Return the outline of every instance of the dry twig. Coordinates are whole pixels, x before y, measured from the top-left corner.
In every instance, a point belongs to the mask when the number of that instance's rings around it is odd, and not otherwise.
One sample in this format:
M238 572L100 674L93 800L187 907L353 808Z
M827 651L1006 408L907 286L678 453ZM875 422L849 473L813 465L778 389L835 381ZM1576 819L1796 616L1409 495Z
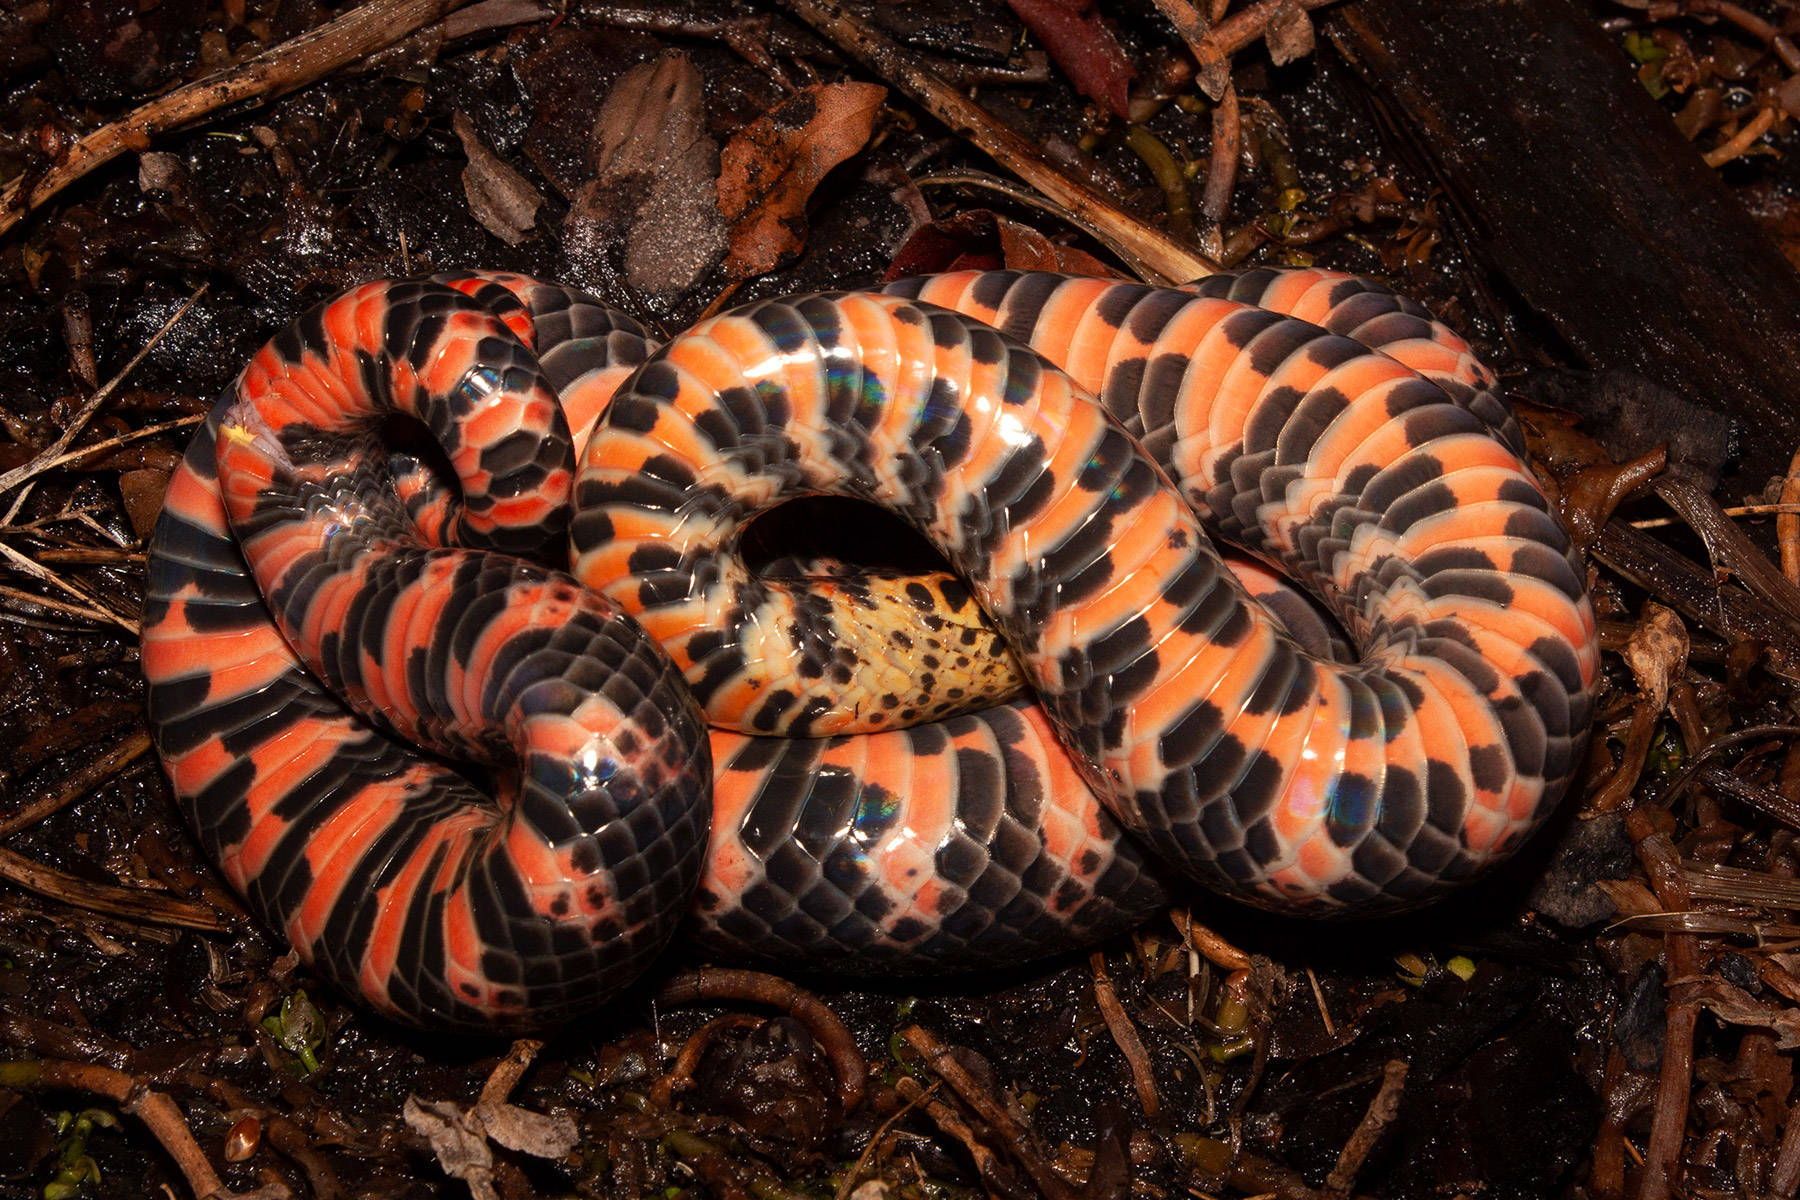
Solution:
M1800 505L1800 448L1797 448L1783 483L1780 495L1781 512L1776 517L1776 530L1782 570L1790 582L1800 586L1800 507L1788 507Z
M1160 1098L1148 1054L1134 1026L1119 1000L1112 981L1106 970L1104 955L1095 951L1090 957L1090 967L1093 974L1095 998L1112 1038L1126 1059L1145 1115L1153 1119L1160 1108Z
M1657 480L1654 486L1657 496L1679 515L1703 539L1716 571L1727 571L1735 575L1747 589L1780 611L1791 615L1800 614L1800 588L1790 581L1736 523L1729 518L1718 503L1706 490L1684 478L1666 475Z
M783 0L791 11L970 142L1057 204L1078 214L1104 235L1106 243L1144 277L1155 282L1183 282L1218 272L1217 265L1146 225L1053 165L1036 147L988 115L980 106L949 86L915 58L832 0Z
M1230 199L1236 181L1242 134L1241 111L1235 86L1228 84L1212 118L1212 146L1201 208L1206 221L1203 244L1216 257L1223 253L1223 223L1229 212Z
M1186 910L1177 909L1172 914L1175 924L1193 948L1215 965L1229 972L1247 971L1252 965L1251 956L1226 940L1208 927L1194 920Z
M1347 1196L1356 1176L1367 1156L1397 1114L1409 1065L1405 1060L1395 1059L1385 1063L1381 1085L1368 1106L1362 1119L1342 1149L1337 1162L1327 1178L1326 1192L1334 1196Z
M0 600L9 601L25 609L28 615L41 617L42 613L53 613L82 622L104 626L115 622L116 616L93 607L71 604L0 584Z
M1785 501L1772 504L1745 504L1723 507L1720 511L1731 518L1768 516L1773 515L1779 517L1784 514L1800 514L1800 502L1789 502ZM1678 517L1655 517L1632 520L1629 524L1634 528L1641 530L1673 526L1681 523Z
M42 820L88 794L148 752L152 743L148 734L139 730L128 735L47 793L26 803L0 819L0 840L5 838Z
M1671 995L1666 1010L1665 1038L1650 1135L1645 1153L1644 1178L1639 1194L1640 1200L1667 1200L1679 1175L1679 1158L1689 1104L1693 1065L1693 1041L1699 1006ZM1666 826L1672 823L1667 813L1639 807L1627 815L1627 827L1641 863L1665 912L1685 912L1691 905L1680 871L1679 857ZM1686 979L1700 971L1698 939L1692 934L1668 933L1664 939L1666 975L1671 980Z
M991 1148L981 1141L953 1107L941 1101L929 1099L942 1082L934 1083L929 1089L915 1079L907 1075L896 1082L895 1090L913 1106L922 1105L926 1113L941 1130L961 1143L971 1156L982 1179L990 1184L990 1194L1012 1194L1020 1190L1015 1186L994 1186L1011 1183L1014 1178Z
M92 452L92 447L69 456L63 454L89 420L117 390L154 347L163 339L205 293L208 285L202 284L160 328L145 343L118 373L88 399L71 419L58 439L27 463L0 475L0 495L71 458Z
M0 1063L0 1085L15 1088L69 1088L111 1098L121 1110L139 1118L154 1135L178 1166L197 1200L226 1200L235 1194L228 1191L197 1144L182 1112L166 1094L154 1091L133 1075L103 1066L48 1058Z
M1073 1200L1068 1188L1037 1149L1035 1137L957 1059L950 1049L922 1027L914 1025L900 1031L900 1037L925 1058L926 1062L969 1107L1005 1139L1007 1147L1044 1195L1051 1200Z
M163 894L90 882L43 865L12 851L0 848L0 879L65 904L145 924L174 926L218 933L231 927L231 922L210 908Z
M1778 110L1772 106L1766 106L1758 110L1755 116L1743 124L1735 134L1725 142L1704 154L1703 159L1708 166L1716 168L1746 153L1771 127L1779 115Z
M125 152L146 150L153 136L201 118L231 104L276 96L309 83L344 65L392 43L461 6L468 0L373 0L328 23L271 48L242 63L166 93L118 121L100 127L78 141L40 174L29 173L0 189L0 234L4 234L28 213L72 183Z
M82 603L85 608L123 629L135 637L140 631L136 621L114 611L110 606L81 585L50 570L5 543L0 541L0 554L20 570L63 591Z
M929 1101L942 1085L940 1081L910 1097L889 1116L876 1130L843 1178L834 1195L834 1200L849 1200L870 1160L886 1136L898 1122L922 1103Z
M649 1094L652 1102L663 1108L671 1107L675 1093L686 1090L694 1085L694 1075L706 1051L721 1032L736 1028L753 1028L764 1024L762 1019L748 1014L728 1013L707 1022L687 1039L671 1068L653 1084Z

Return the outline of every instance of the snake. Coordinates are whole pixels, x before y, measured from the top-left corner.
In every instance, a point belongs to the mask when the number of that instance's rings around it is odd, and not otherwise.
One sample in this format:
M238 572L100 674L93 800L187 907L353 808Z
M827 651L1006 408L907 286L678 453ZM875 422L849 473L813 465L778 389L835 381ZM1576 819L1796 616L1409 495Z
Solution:
M1263 907L1332 915L1419 904L1512 852L1557 802L1579 758L1599 669L1593 618L1571 544L1523 460L1516 427L1463 341L1385 287L1326 272L1286 271L1208 280L1188 291L1011 272L907 280L890 290L762 301L701 322L654 351L636 322L567 287L491 273L369 284L312 309L261 349L210 413L174 477L149 551L143 649L152 731L186 820L248 906L326 980L391 1018L426 1027L501 1030L557 1025L625 991L682 928L714 952L866 973L980 969L1086 944L1144 920L1186 876ZM958 583L847 584L827 600L745 562L743 532L788 498L847 495L899 514L944 553ZM1215 534L1304 584L1360 652L1342 662L1298 608L1287 622L1259 603L1212 546ZM830 716L834 688L862 671L820 638L850 609L925 699L875 698ZM945 703L940 675L997 657L997 638L1032 684L1030 695L1000 702L980 685ZM440 449L393 446L394 427L423 427Z

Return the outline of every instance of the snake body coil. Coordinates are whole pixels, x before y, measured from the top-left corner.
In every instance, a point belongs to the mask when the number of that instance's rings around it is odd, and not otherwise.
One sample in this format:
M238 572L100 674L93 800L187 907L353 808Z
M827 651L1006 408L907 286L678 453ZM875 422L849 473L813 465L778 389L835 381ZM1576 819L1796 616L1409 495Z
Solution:
M1495 861L1543 816L1573 771L1597 673L1592 621L1567 541L1517 454L1516 429L1461 343L1396 296L1311 271L1211 284L1346 326L1347 338L1234 299L1032 275L946 277L903 285L920 298L852 294L756 304L684 332L606 396L646 349L630 322L569 291L507 276L370 286L316 309L262 351L209 421L174 482L152 550L144 655L157 741L188 817L235 887L323 973L390 1014L425 1025L547 1024L606 999L636 975L686 912L712 944L759 957L798 953L864 970L972 966L1087 941L1140 919L1163 895L1151 858L1259 902L1328 910L1412 902ZM764 644L823 696L855 666L817 652L818 604L752 575L734 552L743 523L784 497L822 492L872 499L913 522L944 550L1022 662L1038 697L914 727L800 740L702 728L699 708L723 697L752 726L802 727L824 710L754 672ZM1353 665L1309 654L1251 600L1210 547L1208 528L1279 566L1323 597L1363 653ZM560 541L575 461L557 390L582 413L606 405L574 490L575 578L521 561ZM979 624L943 642L943 602L882 612L884 642L987 651ZM417 417L441 441L455 484L379 440L391 412ZM450 757L493 765L500 809L460 774L394 740L396 734ZM942 654L934 648L911 660L929 697Z

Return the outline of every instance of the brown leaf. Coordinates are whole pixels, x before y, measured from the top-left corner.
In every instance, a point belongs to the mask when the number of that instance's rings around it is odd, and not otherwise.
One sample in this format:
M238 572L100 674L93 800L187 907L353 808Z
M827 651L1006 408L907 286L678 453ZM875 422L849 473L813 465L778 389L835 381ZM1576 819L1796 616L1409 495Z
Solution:
M541 1158L556 1159L571 1153L580 1140L579 1131L573 1119L566 1114L542 1114L508 1103L490 1105L477 1105L477 1113L488 1136L495 1142L511 1150Z
M1659 708L1666 703L1671 680L1678 678L1684 670L1689 649L1689 641L1685 627L1675 612L1650 600L1646 603L1645 616L1629 637L1622 655L1642 692L1653 698Z
M508 1103L480 1101L468 1109L449 1101L433 1102L409 1094L402 1111L409 1130L426 1139L444 1172L464 1182L476 1200L497 1199L494 1174L495 1166L490 1141L517 1152L547 1159L559 1159L573 1151L581 1138L574 1120L565 1114L544 1115Z
M1716 977L1674 981L1670 987L1670 998L1699 1004L1709 1010L1722 1021L1734 1025L1766 1028L1777 1036L1777 1048L1785 1050L1800 1048L1800 1012L1762 1002L1743 990Z
M510 245L521 243L533 230L537 213L544 202L543 196L519 173L483 143L469 119L459 110L453 114L453 127L470 162L461 175L472 214L490 232Z
M895 255L885 279L892 280L917 275L968 269L991 269L1038 270L1105 278L1119 277L1118 273L1083 251L1056 243L1038 231L983 208L916 225Z
M718 187L719 206L729 225L730 250L724 267L730 276L738 280L766 272L797 255L805 244L805 207L814 190L829 171L866 145L887 91L880 86L858 82L811 86L776 105L733 137L723 152Z
M1053 242L1038 230L997 215L995 221L1001 244L1003 264L1007 269L1044 271L1101 277L1120 277L1117 273L1083 251Z
M1002 264L994 227L994 215L988 210L969 210L945 218L917 223L896 252L884 277L884 282L921 275L969 269L978 270L998 269Z
M448 1175L466 1184L474 1200L499 1200L495 1189L493 1155L484 1131L472 1113L451 1102L425 1101L409 1094L403 1108L403 1116L408 1129L427 1141L440 1167Z
M519 146L519 153L534 165L548 183L571 205L584 185L593 177L595 126L607 92L619 73L637 62L619 63L613 56L623 48L597 42L562 23L552 22L535 50L514 57L510 66L531 108L531 118Z
M674 297L699 280L725 250L724 222L715 203L713 182L718 170L718 149L705 129L701 78L684 54L672 51L622 74L607 94L593 130L596 176L581 187L564 226L571 255L585 261L593 274L603 274L609 251L622 242L624 270L629 283L639 291L660 298Z
M1090 0L1007 0L1008 4L1033 33L1077 89L1122 119L1127 115L1129 85L1134 71L1126 54Z
M1271 17L1266 30L1265 41L1273 63L1280 66L1310 55L1314 48L1314 33L1311 18L1297 0L1285 0Z
M135 533L141 538L149 538L160 512L172 470L150 467L122 472L119 481L126 512Z
M1619 504L1632 493L1652 482L1666 467L1667 457L1665 447L1658 447L1642 457L1620 465L1608 461L1583 469L1562 482L1558 507L1578 547L1584 550L1595 541Z

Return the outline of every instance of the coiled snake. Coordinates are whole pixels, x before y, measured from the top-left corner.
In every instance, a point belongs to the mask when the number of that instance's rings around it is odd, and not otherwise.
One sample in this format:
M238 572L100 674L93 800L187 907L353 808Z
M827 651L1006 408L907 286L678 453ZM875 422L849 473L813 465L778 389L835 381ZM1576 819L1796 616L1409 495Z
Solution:
M634 322L569 289L496 274L366 286L306 314L258 353L209 419L173 482L151 551L143 652L153 728L184 812L232 885L325 976L390 1015L419 1024L489 1028L550 1024L603 1001L637 976L684 919L716 949L860 970L933 970L1035 956L1126 928L1160 903L1172 871L1264 905L1330 913L1415 903L1510 852L1555 803L1579 759L1598 671L1593 619L1569 541L1522 461L1516 428L1463 343L1409 302L1363 280L1309 271L1251 273L1175 291L1035 274L970 274L906 281L890 290L762 302L703 322L651 354ZM923 530L965 581L846 582L828 596L751 572L738 549L745 523L785 498L822 492L873 500ZM1344 664L1296 641L1219 560L1211 533L1278 567L1324 601L1361 653ZM1034 695L988 707L995 632L1018 657ZM397 414L418 420L443 448L396 450L381 435ZM874 640L852 654L823 632L855 626ZM571 432L604 408L580 465ZM867 676L875 688L846 703L842 688Z

